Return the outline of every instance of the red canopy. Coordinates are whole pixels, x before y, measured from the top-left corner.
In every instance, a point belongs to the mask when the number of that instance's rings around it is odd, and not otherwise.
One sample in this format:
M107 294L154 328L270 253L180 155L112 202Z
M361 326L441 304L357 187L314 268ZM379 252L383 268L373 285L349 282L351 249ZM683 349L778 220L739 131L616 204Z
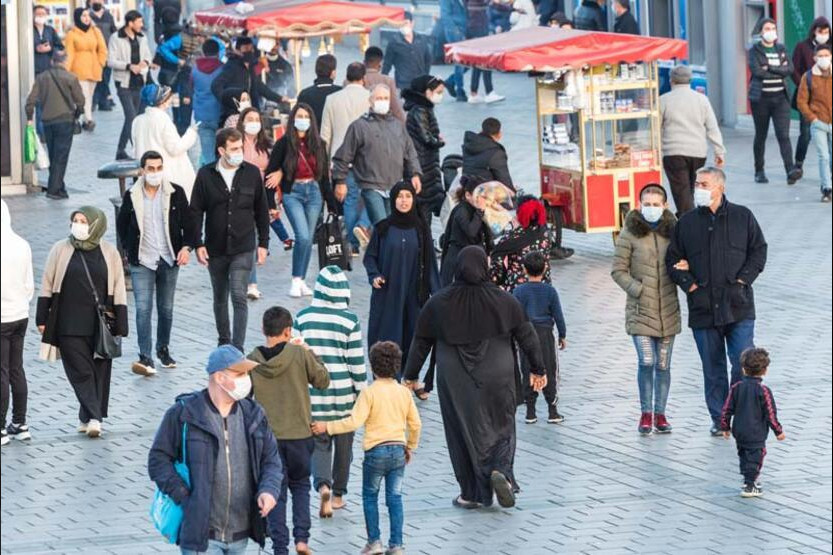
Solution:
M243 14L239 13L233 4L195 13L195 21L199 27L218 27L234 33L246 30L253 32L268 30L280 35L285 34L311 33L320 34L353 33L366 31L375 26L385 23L398 24L404 21L404 8L337 0L263 0L251 3L255 10Z
M673 58L681 59L687 57L687 43L683 40L598 32L559 29L547 27L533 27L445 45L446 60L452 63L509 72L552 71L567 67L578 68L586 65L613 64L620 62L633 63L643 61L667 60Z

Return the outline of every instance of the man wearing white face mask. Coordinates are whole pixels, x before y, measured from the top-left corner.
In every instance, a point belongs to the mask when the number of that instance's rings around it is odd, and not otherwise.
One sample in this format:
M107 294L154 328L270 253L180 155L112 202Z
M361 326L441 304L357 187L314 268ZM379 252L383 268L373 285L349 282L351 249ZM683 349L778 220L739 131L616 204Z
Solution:
M765 158L765 145L771 120L773 124L787 178L788 185L795 184L803 175L802 170L793 163L792 148L789 135L790 121L790 105L785 80L793 73L793 65L783 44L778 41L776 22L768 17L760 22L758 28L761 39L748 50L748 64L751 75L748 94L755 128L755 136L753 145L755 182L764 184L769 182L764 170Z
M179 268L188 264L193 247L193 219L184 190L164 178L163 155L154 151L146 151L141 158L142 177L125 193L117 220L117 231L129 262L136 308L136 323L140 359L132 365L133 372L147 377L156 373L152 348L152 317L154 301L158 309L156 354L163 368L176 368L176 362L170 355L169 344L172 325L174 298Z
M406 23L400 29L400 35L392 37L385 51L382 74L388 75L393 68L396 86L398 90L402 91L408 88L413 80L422 75L430 74L431 64L431 58L430 46L422 36L415 34L413 26L413 15L409 12L405 12Z
M802 76L797 96L797 104L803 118L809 122L810 130L818 154L819 174L821 184L822 202L831 202L831 160L833 156L833 135L831 129L833 122L833 94L831 90L831 44L819 44L815 50L815 65Z
M372 91L370 97L370 111L349 125L342 145L333 156L332 180L335 185L335 196L341 203L347 194L346 178L351 166L371 221L375 225L390 214L389 192L393 185L404 178L410 179L417 193L421 191L421 168L416 150L404 124L390 114L390 100L392 92L386 85L378 85Z
M283 472L276 441L262 407L248 396L253 386L249 373L258 363L244 359L244 354L231 345L224 345L211 352L207 363L208 387L200 391L179 396L176 403L166 412L158 430L148 457L148 474L160 490L171 497L183 510L183 519L178 542L182 554L212 553L229 555L245 553L249 537L264 548L266 535L266 517L276 505L283 477ZM183 482L174 465L184 453L190 472L190 487Z
M666 268L673 281L687 294L689 321L703 366L705 398L712 422L711 433L714 438L720 436L719 420L729 389L726 356L731 363L731 383L741 380L740 354L754 344L755 306L752 284L764 269L767 257L767 243L755 217L747 207L729 202L725 195L725 173L716 167L705 167L698 170L695 183L694 202L696 208L682 215L674 231L665 258Z

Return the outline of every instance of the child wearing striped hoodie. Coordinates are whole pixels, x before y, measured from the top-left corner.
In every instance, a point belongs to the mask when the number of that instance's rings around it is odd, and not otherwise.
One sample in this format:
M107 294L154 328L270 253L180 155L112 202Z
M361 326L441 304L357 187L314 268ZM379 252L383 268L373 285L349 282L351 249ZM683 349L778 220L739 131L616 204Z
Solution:
M312 420L321 422L334 421L349 416L358 395L367 383L362 334L358 316L349 310L350 292L348 279L339 267L331 265L324 268L318 273L311 305L297 313L295 320L296 331L316 355L321 359L329 373L330 383L326 389L310 388ZM331 517L333 510L344 507L343 497L347 490L354 432L335 435L322 434L316 436L312 462L313 484L320 497L319 517L324 518Z

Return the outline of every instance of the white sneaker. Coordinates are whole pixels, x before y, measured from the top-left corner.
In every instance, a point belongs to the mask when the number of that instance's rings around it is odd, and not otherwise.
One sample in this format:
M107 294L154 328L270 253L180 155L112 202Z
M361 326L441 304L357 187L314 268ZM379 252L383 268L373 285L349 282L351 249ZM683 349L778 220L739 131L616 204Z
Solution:
M307 296L313 296L313 290L308 287L306 283L302 280L300 284L302 295Z
M261 299L263 295L259 290L256 284L249 284L247 291L247 298L251 300L257 300Z
M87 432L88 427L87 423L81 422L80 422L77 428L77 432L79 433L86 434Z
M304 281L300 278L292 278L292 280L289 292L289 296L295 298L300 298L303 294L302 285Z
M87 429L86 433L89 438L96 438L100 436L102 431L101 422L92 418L87 424Z
M498 94L493 91L488 93L483 101L488 104L503 101L506 97Z
M3 429L0 433L0 445L4 446L10 443L10 439L5 429Z
M485 99L480 95L474 93L470 93L467 102L470 104L478 104L485 103L488 101Z

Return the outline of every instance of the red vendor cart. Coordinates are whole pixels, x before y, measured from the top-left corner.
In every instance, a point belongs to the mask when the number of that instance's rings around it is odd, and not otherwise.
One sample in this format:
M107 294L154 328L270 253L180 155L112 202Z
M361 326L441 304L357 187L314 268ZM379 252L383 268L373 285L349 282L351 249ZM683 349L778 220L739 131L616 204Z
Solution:
M542 198L552 211L561 211L565 227L584 232L618 232L628 211L634 207L642 188L649 183L661 183L661 153L659 103L658 60L681 59L687 56L687 43L681 40L595 32L536 27L446 45L446 59L451 63L509 72L528 72L535 78L539 157Z

